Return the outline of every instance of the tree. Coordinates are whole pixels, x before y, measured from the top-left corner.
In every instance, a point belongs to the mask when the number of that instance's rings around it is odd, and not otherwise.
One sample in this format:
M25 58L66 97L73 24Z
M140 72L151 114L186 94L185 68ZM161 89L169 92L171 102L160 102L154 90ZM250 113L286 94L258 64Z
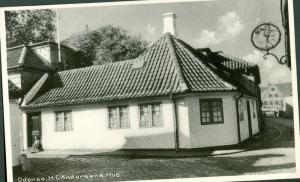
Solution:
M84 59L82 64L90 65L91 64L102 64L119 61L131 59L135 58L148 48L148 42L143 40L138 36L130 35L128 31L119 27L114 27L110 25L99 27L99 28L93 31L89 31L79 34L73 36L66 40L62 41L62 45L63 44L70 47L78 51L83 55Z
M53 10L45 9L42 10L29 10L7 11L5 12L7 40L7 46L10 47L19 45L24 44L28 45L28 44L40 42L45 41L55 41L55 30L56 32L55 21L56 14Z

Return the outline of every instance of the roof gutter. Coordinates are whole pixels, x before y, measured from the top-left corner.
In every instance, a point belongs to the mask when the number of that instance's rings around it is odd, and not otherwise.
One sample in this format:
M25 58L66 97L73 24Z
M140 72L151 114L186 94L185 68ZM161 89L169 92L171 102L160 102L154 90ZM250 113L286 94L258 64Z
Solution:
M240 128L239 113L239 104L238 106L239 102L239 101L244 95L242 92L241 95L236 98L236 106L237 120L237 124L238 138L238 143L242 142L241 141L241 135Z
M179 138L178 123L178 119L177 115L178 116L177 112L176 101L174 97L174 94L172 94L171 93L170 98L172 101L173 109L174 113L173 111L174 115L173 113L174 123L174 132L175 146L175 150L178 151L179 149Z

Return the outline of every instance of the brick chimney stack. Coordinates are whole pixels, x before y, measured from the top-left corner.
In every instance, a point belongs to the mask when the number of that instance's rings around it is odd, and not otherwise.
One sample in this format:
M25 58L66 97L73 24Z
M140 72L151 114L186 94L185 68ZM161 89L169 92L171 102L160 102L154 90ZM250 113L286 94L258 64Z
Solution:
M163 16L163 24L164 22L163 29L163 33L167 33L168 32L175 36L177 36L176 21L176 14L172 12L168 13L164 13Z

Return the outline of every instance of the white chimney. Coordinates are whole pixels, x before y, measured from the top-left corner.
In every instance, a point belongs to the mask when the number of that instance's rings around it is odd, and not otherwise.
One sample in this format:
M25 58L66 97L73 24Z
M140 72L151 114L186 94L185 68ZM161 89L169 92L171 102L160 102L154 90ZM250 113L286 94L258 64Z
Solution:
M176 14L172 12L168 13L164 13L163 16L163 21L164 25L163 29L163 33L167 33L168 32L174 35L175 36L177 36L176 23Z

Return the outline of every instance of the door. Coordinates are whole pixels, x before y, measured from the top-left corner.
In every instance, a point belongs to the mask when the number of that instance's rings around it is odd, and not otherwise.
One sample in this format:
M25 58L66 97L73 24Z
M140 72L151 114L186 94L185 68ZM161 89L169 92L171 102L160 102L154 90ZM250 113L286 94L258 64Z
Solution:
M32 147L36 139L41 140L41 118L40 113L30 113L27 115L28 119L28 125L27 129L28 137L28 147Z
M251 116L250 103L251 102L247 101L247 111L248 121L249 135L250 137L252 134L252 125Z

